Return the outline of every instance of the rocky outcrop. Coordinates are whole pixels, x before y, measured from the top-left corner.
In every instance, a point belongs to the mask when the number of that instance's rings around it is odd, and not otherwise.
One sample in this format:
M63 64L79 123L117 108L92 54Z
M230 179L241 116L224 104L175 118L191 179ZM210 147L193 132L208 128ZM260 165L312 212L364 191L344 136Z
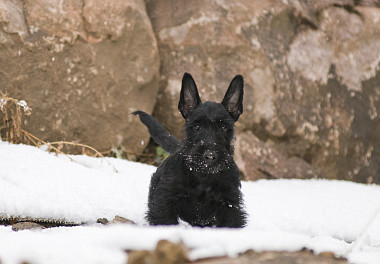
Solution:
M320 15L320 24L318 30L306 30L296 36L289 48L286 60L287 67L292 76L288 81L289 88L294 87L292 97L288 95L288 101L296 102L296 107L287 111L283 108L279 109L299 123L292 136L305 138L309 146L302 155L316 166L322 169L325 177L352 180L360 182L380 182L378 161L380 157L377 149L380 144L380 125L378 114L380 107L379 95L380 31L380 8L356 7L355 12L337 7L332 7L324 10ZM295 110L295 114L290 113Z
M247 179L290 177L318 177L353 180L359 182L380 182L380 152L380 123L378 115L380 108L379 84L380 42L380 10L376 1L283 1L210 1L206 2L170 1L159 2L147 0L147 9L158 41L161 63L159 98L153 114L170 130L180 137L182 120L177 109L182 74L186 71L191 73L197 81L202 99L217 101L221 100L231 78L236 74L242 74L245 78L244 113L237 124L237 142L236 155ZM271 149L272 156L254 149Z
M276 1L227 0L201 1L169 0L165 1L141 0L113 1L85 0L69 0L64 2L56 0L3 0L0 5L0 88L12 97L26 100L34 113L25 119L24 128L46 141L65 140L89 144L100 150L119 148L126 152L141 153L150 138L146 129L129 113L137 109L152 113L177 137L181 137L183 120L177 109L181 80L184 72L190 72L196 79L202 100L221 101L232 76L242 74L245 79L244 113L237 123L236 157L246 179L293 177L307 178L318 177L351 180L366 183L380 183L380 76L380 2L376 0L342 0L312 1L298 0Z
M25 121L24 128L46 141L64 140L89 144L101 151L119 147L128 152L140 153L150 138L147 131L136 119L128 114L138 109L152 112L158 87L159 61L156 40L142 0L115 1L79 0L60 1L56 0L5 0L0 3L0 86L2 91L13 97L25 99L33 109L32 115Z

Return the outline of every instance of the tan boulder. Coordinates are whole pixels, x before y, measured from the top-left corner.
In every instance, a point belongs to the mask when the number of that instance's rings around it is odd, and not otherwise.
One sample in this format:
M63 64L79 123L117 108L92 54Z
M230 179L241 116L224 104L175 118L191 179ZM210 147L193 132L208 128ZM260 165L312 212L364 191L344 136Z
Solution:
M220 101L232 77L236 74L242 74L245 79L244 113L236 124L238 141L243 132L250 131L257 137L252 144L268 146L284 158L284 163L275 165L269 156L265 160L272 168L271 177L299 177L298 172L312 168L313 173L318 170L319 177L352 180L359 182L380 182L380 130L378 112L380 108L379 86L380 40L380 10L376 1L327 1L319 2L295 0L285 1L179 1L159 1L147 0L147 8L158 42L161 64L160 72L161 76L158 100L153 114L176 136L181 136L182 119L177 109L182 74L189 71L197 82L202 100ZM243 148L236 148L236 155L247 165L256 163L259 158L238 152ZM248 169L245 176L249 178L256 172ZM284 167L294 175L281 173Z
M148 132L130 113L138 108L151 113L155 104L159 75L159 60L156 40L142 0L89 1L70 0L64 2L56 0L35 0L31 1L5 0L0 5L0 48L0 86L2 91L13 97L26 100L33 111L32 115L25 121L24 128L44 140L49 141L64 140L88 144L103 152L118 147L127 152L140 153L149 140Z

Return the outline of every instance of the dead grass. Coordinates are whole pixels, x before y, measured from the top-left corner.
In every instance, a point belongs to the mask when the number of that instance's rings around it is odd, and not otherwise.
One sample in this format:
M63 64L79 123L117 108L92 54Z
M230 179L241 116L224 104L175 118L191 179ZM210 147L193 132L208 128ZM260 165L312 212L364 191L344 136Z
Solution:
M91 156L104 158L108 165L112 167L115 172L119 172L101 153L91 146L79 143L66 141L46 142L29 132L25 131L22 127L22 119L23 115L28 116L31 114L32 110L24 100L20 100L9 97L0 92L0 118L2 114L2 123L0 123L0 134L2 139L14 144L18 144L22 143L39 147L47 147L47 152L53 152L57 155L60 154L65 156L72 161L81 164L66 153L61 150L65 146L72 146L82 148L82 153Z
M2 114L2 123L0 126L0 131L2 138L12 143L16 144L21 143L25 140L24 135L22 132L21 124L22 120L22 115L30 116L32 110L27 104L24 100L18 100L7 96L0 92L0 110Z

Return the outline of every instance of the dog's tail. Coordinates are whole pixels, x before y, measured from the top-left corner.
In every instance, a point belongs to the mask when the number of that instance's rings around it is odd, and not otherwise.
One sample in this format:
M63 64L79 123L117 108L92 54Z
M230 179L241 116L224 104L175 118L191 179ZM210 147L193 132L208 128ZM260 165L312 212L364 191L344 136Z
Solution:
M171 154L172 154L177 150L178 150L180 146L180 142L172 135L154 118L150 115L142 111L136 111L131 114L138 115L142 123L147 127L150 134L154 141L158 144L166 151Z

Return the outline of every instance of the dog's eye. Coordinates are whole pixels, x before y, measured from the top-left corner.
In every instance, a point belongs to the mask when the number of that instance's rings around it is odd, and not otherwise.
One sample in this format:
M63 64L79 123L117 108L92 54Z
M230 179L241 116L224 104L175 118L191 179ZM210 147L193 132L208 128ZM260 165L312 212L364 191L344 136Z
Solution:
M199 131L200 130L200 126L197 124L193 126L193 128L195 131Z

